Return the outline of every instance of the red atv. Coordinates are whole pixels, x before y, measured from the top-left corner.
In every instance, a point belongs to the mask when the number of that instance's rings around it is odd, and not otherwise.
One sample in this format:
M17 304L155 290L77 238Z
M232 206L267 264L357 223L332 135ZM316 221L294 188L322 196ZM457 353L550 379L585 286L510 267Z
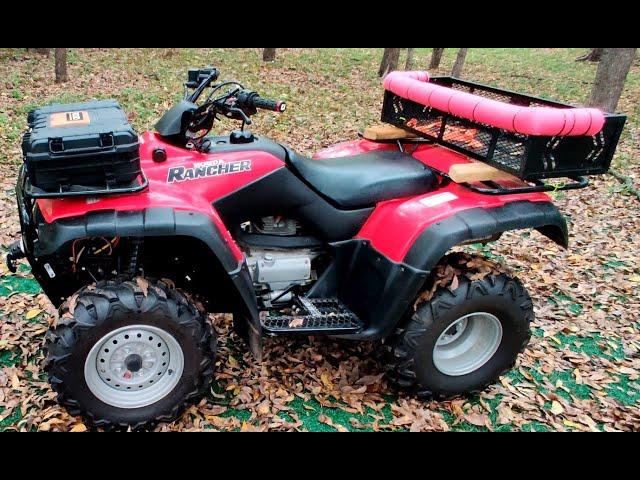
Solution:
M429 78L425 72L394 72L386 77L382 120L394 127L370 130L364 138L332 146L309 159L278 143L245 130L258 108L283 113L285 103L266 100L236 82L217 83L218 69L190 69L184 99L162 116L154 131L136 135L116 101L47 106L30 112L23 142L24 161L16 189L23 238L8 251L7 264L15 272L15 260L25 256L45 293L60 310L59 319L46 336L46 371L60 403L96 426L145 426L172 419L207 391L213 372L217 338L204 312L231 312L236 329L260 359L263 336L324 334L350 340L382 340L388 352L388 374L393 383L416 394L444 398L482 390L512 366L529 341L533 304L521 282L500 266L464 253L446 254L455 246L496 241L504 231L533 228L565 248L568 242L567 224L544 191L586 187L585 175L606 173L626 118L510 92L448 77ZM208 136L215 120L224 117L241 122L242 128L226 136ZM565 183L549 185L542 178L566 177Z

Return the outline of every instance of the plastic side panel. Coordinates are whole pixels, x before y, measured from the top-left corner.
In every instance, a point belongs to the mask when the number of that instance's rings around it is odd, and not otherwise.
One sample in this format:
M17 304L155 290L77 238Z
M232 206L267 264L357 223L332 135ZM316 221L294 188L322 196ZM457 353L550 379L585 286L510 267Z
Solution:
M405 199L394 200L378 204L375 210L356 237L365 240L369 240L375 249L395 262L402 262L416 240L425 229L463 211L475 208L488 209L500 207L512 202L522 201L537 202L550 202L550 198L543 194L528 194L493 196L478 194L456 184L453 183L427 194Z
M356 240L349 240L332 244L335 253L333 261L314 285L309 293L310 297L331 297L336 296L366 324L365 329L358 333L343 336L353 340L372 340L386 337L393 329L414 300L428 273L405 264L393 262L373 249L367 242Z

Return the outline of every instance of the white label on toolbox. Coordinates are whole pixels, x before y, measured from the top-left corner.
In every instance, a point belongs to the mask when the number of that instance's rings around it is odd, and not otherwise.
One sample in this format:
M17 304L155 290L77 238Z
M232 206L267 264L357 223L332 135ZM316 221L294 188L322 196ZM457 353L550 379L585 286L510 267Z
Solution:
M428 197L419 200L420 203L424 205L429 207L433 207L459 198L456 195L450 192L445 192Z

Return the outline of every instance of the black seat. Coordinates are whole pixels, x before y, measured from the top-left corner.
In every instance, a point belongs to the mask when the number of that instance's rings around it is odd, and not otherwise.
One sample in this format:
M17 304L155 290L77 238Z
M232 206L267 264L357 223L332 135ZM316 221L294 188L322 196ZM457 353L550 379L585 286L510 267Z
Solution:
M351 209L369 207L381 201L426 193L434 189L438 178L428 167L408 154L397 151L375 151L358 155L316 160L298 155L287 148L289 164L302 179L315 190L340 208Z

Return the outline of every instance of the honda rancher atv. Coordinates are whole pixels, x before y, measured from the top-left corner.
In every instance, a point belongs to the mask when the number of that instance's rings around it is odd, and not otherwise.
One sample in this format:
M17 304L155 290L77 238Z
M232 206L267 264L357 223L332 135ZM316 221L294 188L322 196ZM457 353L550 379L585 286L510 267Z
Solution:
M17 199L23 239L10 248L6 263L15 272L15 260L26 257L38 282L60 313L45 339L47 373L61 405L97 426L145 426L171 420L208 390L214 367L217 339L205 312L232 312L235 327L259 360L264 336L323 334L351 340L379 341L388 352L388 375L395 384L413 393L439 399L480 391L509 369L528 342L533 314L532 300L520 281L500 266L464 253L447 254L454 247L497 240L504 231L532 228L565 248L568 242L567 224L545 191L586 187L586 176L607 172L626 117L523 95L449 77L430 78L425 72L393 72L386 77L382 119L386 126L367 129L362 138L325 149L309 159L286 146L246 130L258 108L284 113L284 102L266 100L234 81L217 83L218 69L190 69L184 98L161 118L154 131L137 136L116 101L47 106L30 112L23 142L24 163L17 178ZM224 136L209 136L214 121L223 117L241 122L242 128ZM566 178L562 183L543 183L545 178Z

